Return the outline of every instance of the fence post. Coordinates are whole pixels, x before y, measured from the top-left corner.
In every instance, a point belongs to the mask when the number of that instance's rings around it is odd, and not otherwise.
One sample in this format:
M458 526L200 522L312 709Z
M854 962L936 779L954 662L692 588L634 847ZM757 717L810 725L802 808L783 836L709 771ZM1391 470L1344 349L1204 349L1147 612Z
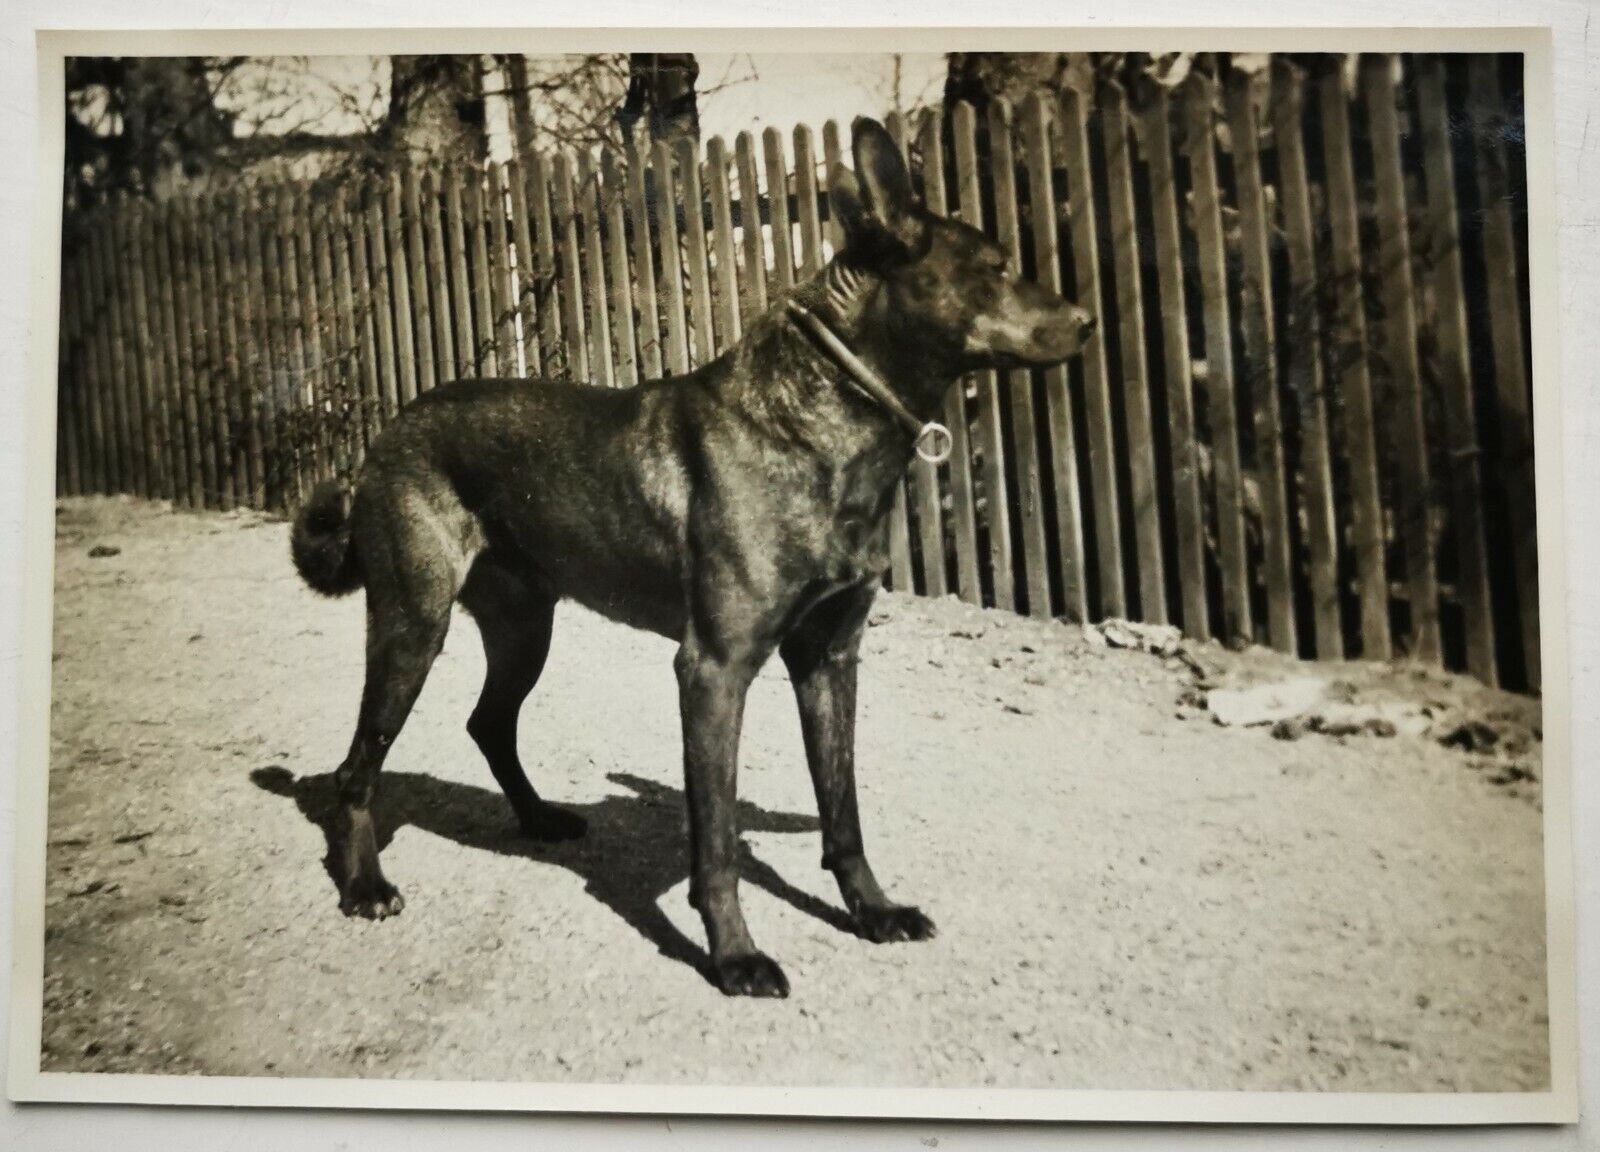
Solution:
M1147 622L1163 624L1168 620L1154 433L1145 345L1144 310L1127 97L1120 83L1106 82L1101 91L1101 122L1107 173L1107 197L1113 259L1113 273L1131 498L1130 514L1133 521L1139 594L1138 615Z
M724 142L715 136L707 143L705 164L706 174L705 182L711 203L714 252L713 256L718 314L717 321L717 353L723 351L737 342L741 333L741 317L730 194L728 183L728 162Z
M910 525L906 475L902 474L895 486L892 504L888 519L888 533L891 587L894 591L915 592L915 585L910 546ZM903 164L908 161L903 117L891 112L886 120L885 126L901 154ZM911 465L913 469L924 463L915 459Z
M468 241L463 206L462 172L459 165L451 164L442 169L447 250L444 254L449 273L455 366L454 379L468 378L475 374L474 338L467 259Z
M1468 116L1476 141L1475 159L1482 219L1487 305L1493 351L1498 468L1510 509L1510 541L1521 647L1529 688L1537 692L1541 685L1540 613L1539 603L1534 441L1529 383L1522 325L1523 302L1518 285L1516 244L1512 227L1498 56L1476 53L1468 57Z
M109 493L104 442L104 420L101 399L100 374L93 350L94 326L92 266L86 230L80 230L74 241L72 256L74 301L72 310L79 319L78 365L83 415L86 490L93 493Z
M115 261L112 246L110 212L109 207L101 206L94 217L90 231L88 248L91 265L88 280L92 304L87 314L91 328L91 343L97 375L96 400L99 421L98 436L103 463L102 484L106 494L121 492L124 481L118 430L117 378L113 359L114 327L111 322L112 276Z
M1176 561L1179 575L1182 628L1189 637L1202 640L1210 637L1205 546L1205 527L1193 401L1192 365L1182 255L1183 251L1171 133L1171 104L1165 87L1151 81L1142 93L1141 124L1152 199L1154 253L1158 276L1157 292L1162 320L1163 375L1166 389L1175 520Z
M77 278L69 247L72 241L64 225L62 253L60 265L58 314L57 411L58 495L80 496L88 491L83 479L86 464L83 411L85 393L80 342L83 317L78 305Z
M371 270L371 302L373 310L380 390L380 406L376 414L380 430L399 408L393 319L384 215L384 189L376 180L367 183L364 189L367 230L367 244Z
M309 189L302 187L296 190L295 241L301 283L297 297L299 302L303 372L298 383L297 395L305 415L303 440L307 450L301 472L302 491L306 491L325 474L327 456L322 395L326 389L326 363L320 328L320 293L317 280L314 235L318 213L313 211Z
M341 481L348 483L359 457L363 379L371 358L364 354L363 331L371 329L358 321L354 282L351 269L350 242L343 189L332 199L328 224L328 243L332 250L334 287L342 364L339 421L334 438L334 473ZM418 292L419 299L425 301L427 293L425 286ZM410 191L417 192L414 182Z
M1207 394L1207 413L1212 454L1213 481L1218 522L1218 561L1221 574L1223 616L1219 638L1229 644L1251 641L1253 630L1244 524L1237 410L1234 392L1230 310L1227 291L1226 260L1215 151L1215 81L1196 70L1188 83L1185 150L1190 166L1199 272L1202 290Z
M164 305L170 299L172 310L172 339L179 386L176 415L179 435L183 445L182 502L189 508L204 507L204 472L200 457L194 357L190 340L191 332L183 259L183 230L180 204L174 200L166 205L161 215L163 225L162 248L163 269L167 283L164 289ZM284 250L287 255L292 253L292 245ZM295 298L291 290L285 299Z
M1242 258L1240 311L1246 374L1252 408L1257 477L1261 499L1263 565L1267 594L1268 639L1272 646L1289 654L1298 651L1292 558L1272 300L1270 229L1258 155L1260 128L1256 114L1257 76L1234 70L1227 83L1227 114L1233 146L1234 172L1239 204Z
M277 282L275 246L269 205L257 195L251 193L244 258L246 265L249 308L253 330L252 382L247 394L251 426L254 432L253 449L257 451L259 463L252 503L263 510L281 508L281 462L278 447L277 406L275 392L277 366L281 361L277 329L273 322L273 289Z
M716 355L710 275L708 264L709 249L705 221L705 205L701 174L701 166L694 140L682 137L677 144L678 175L684 207L685 231L685 256L689 278L693 342L692 363L698 365L708 362Z
M1081 354L1082 382L1087 424L1087 446L1093 516L1092 523L1099 583L1098 609L1101 617L1121 617L1127 613L1116 474L1115 442L1105 354L1106 310L1100 282L1100 259L1096 229L1084 93L1069 87L1062 92L1060 108L1064 157L1068 180L1067 205L1077 303L1102 321L1090 335Z
M1412 264L1394 76L1399 61L1391 55L1362 56L1361 71L1370 128L1377 196L1378 251L1381 286L1383 356L1388 369L1391 442L1397 463L1395 529L1402 546L1409 592L1410 656L1426 663L1439 663L1441 655L1438 599L1424 419L1412 281Z

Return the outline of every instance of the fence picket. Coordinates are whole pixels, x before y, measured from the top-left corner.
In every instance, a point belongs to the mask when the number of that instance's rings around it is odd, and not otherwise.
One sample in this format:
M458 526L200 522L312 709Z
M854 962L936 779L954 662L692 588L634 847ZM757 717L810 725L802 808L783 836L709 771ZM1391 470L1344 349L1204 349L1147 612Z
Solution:
M602 194L604 205L603 239L608 263L609 309L615 362L615 382L620 386L632 387L639 382L636 351L634 342L636 326L634 306L631 289L633 279L629 264L624 184L615 153L608 149L602 155Z
M470 371L474 377L494 376L499 374L499 358L497 353L491 270L487 239L487 221L482 172L469 169L465 175L463 190L465 226L467 232L473 343Z
M463 379L475 375L474 335L468 262L468 242L464 203L463 173L458 165L447 165L442 170L443 208L448 246L446 255L449 278L451 315L454 340L454 379Z
M355 291L361 330L361 389L357 410L361 439L369 446L382 426L382 390L378 336L378 310L371 275L371 256L364 208L358 194L353 205L341 189L334 209L350 237Z
M1535 509L1534 439L1522 321L1523 302L1518 285L1516 241L1512 225L1511 198L1504 141L1506 134L1497 56L1476 53L1467 58L1467 114L1476 142L1475 152L1486 279L1486 302L1493 353L1496 439L1498 443L1496 462L1508 505L1511 539L1504 545L1511 550L1520 643L1528 686L1536 692L1541 688L1540 609L1538 591L1537 517L1529 510Z
M627 192L627 213L631 227L632 258L634 273L633 284L637 297L637 327L640 369L644 378L655 379L663 376L663 353L653 239L647 185L648 172L644 153L632 148L624 174ZM668 250L664 243L660 251L665 275ZM675 246L670 255L676 256Z
M1052 615L1043 485L1038 453L1033 374L1029 369L1018 369L1007 373L1010 413L1008 451L1017 476L1015 498L1021 528L1023 588L1028 615L1046 620ZM990 170L992 175L997 235L1009 258L1011 275L1022 277L1022 243L1012 139L1013 119L1009 101L998 99L991 102L989 109ZM1036 194L1030 186L1030 198Z
M513 158L507 161L504 171L507 190L511 202L512 230L511 242L515 250L514 269L509 271L511 302L516 322L520 327L520 351L523 376L538 377L545 375L538 333L538 283L533 244L534 230L528 202L528 177L518 159Z
M99 383L96 389L99 439L104 455L102 490L107 493L121 492L123 485L122 454L118 436L117 383L112 351L114 327L110 322L111 304L114 290L111 278L114 266L114 255L110 250L112 245L110 211L102 206L95 219L89 236L91 301L91 347Z
M1101 322L1089 336L1082 353L1082 381L1087 424L1087 443L1094 546L1099 584L1097 605L1100 617L1123 617L1127 611L1116 473L1115 439L1104 341L1106 325ZM1076 302L1101 320L1106 316L1105 299L1101 290L1099 249L1095 218L1085 95L1068 87L1061 96L1060 117L1068 190L1067 209Z
M904 473L896 483L888 522L888 538L890 561L890 587L897 591L911 592L915 590L914 574L910 545L910 516L907 477ZM885 122L885 127L901 153L903 162L909 163L904 121L897 113L890 113ZM915 458L907 471L913 474L926 469L926 463Z
M184 447L183 502L189 508L204 508L205 472L202 457L197 398L196 367L192 339L183 210L181 202L174 200L166 205L163 215L165 225L164 254L173 308L173 338L179 379L178 412L179 428ZM290 286L286 298L290 303L296 298L298 286ZM291 245L285 248L286 255L293 255Z
M1389 594L1372 391L1368 367L1368 341L1362 287L1362 258L1349 115L1350 94L1341 67L1329 67L1319 82L1319 112L1322 120L1334 321L1329 328L1329 357L1344 416L1344 437L1350 495L1349 545L1353 555L1360 616L1361 656L1368 660L1387 660L1391 653Z
M743 264L739 278L744 292L741 297L741 315L745 324L767 309L767 297L765 250L761 217L761 193L753 138L747 130L737 134L735 146L740 229Z
M1394 73L1398 61L1390 55L1362 56L1361 77L1370 130L1377 198L1378 264L1383 321L1380 327L1384 362L1388 370L1386 394L1392 452L1396 460L1395 530L1402 544L1410 621L1409 656L1429 664L1441 660L1440 624L1424 418L1412 277L1412 261Z
M792 132L795 163L796 215L800 237L801 277L808 277L820 271L823 265L819 195L813 134L809 126L799 123Z
M415 318L416 312L414 295L426 295L425 285L419 280L414 294L408 233L412 225L412 215L407 199L404 175L400 172L391 173L386 183L386 240L394 313L398 405L404 407L417 397L420 388Z
M1015 606L1014 575L1004 465L1004 450L998 379L995 371L982 371L976 376L977 449L980 453L992 594L995 606L1009 611ZM956 104L951 114L959 192L959 211L962 220L975 228L984 229L981 176L977 153L975 111L965 101Z
M676 158L678 177L684 207L685 233L684 253L689 277L693 347L691 351L691 363L696 366L708 362L714 357L716 346L710 273L708 262L709 246L705 222L705 204L699 159L692 140L683 139L678 142Z
M551 217L551 177L545 157L536 154L529 163L528 184L533 225L535 232L532 272L533 304L536 312L542 373L572 377L574 368L567 360L562 341L562 318L557 289L558 278L556 236L558 225Z
M1139 596L1137 610L1140 619L1165 624L1167 612L1154 431L1144 328L1144 310L1135 198L1131 130L1126 93L1119 83L1107 82L1101 92L1101 122L1107 177L1107 188L1126 441Z
M835 120L830 119L824 122L822 133L823 140L824 166L828 181L831 182L834 172L841 166L842 158L839 126ZM836 254L842 249L844 242L843 232L837 214L829 211L824 237L829 251Z
M775 127L767 127L762 134L765 172L767 184L774 273L780 291L790 288L795 284L795 272L792 223L789 208L789 179L785 164L782 136Z
M388 260L385 239L387 230L384 218L384 197L382 185L370 180L364 188L368 255L371 271L371 300L373 311L379 384L379 405L375 415L380 430L398 409L398 392L393 313Z
M660 279L666 323L665 370L673 375L683 375L690 367L682 247L677 219L679 202L672 152L666 141L657 141L651 149L651 174L654 180L655 231L660 257Z
M1208 77L1195 72L1185 102L1185 151L1190 167L1199 274L1202 295L1208 431L1211 447L1214 500L1217 514L1218 559L1222 589L1222 620L1218 636L1226 643L1249 642L1253 637L1236 401L1234 391L1230 309L1227 282L1225 244L1215 148L1215 121L1216 83Z
M1464 611L1467 670L1491 687L1497 683L1494 625L1492 618L1477 434L1455 186L1443 62L1438 56L1415 58L1426 202L1434 308L1433 342L1445 414L1452 516L1458 552L1457 597Z
M114 437L120 469L118 490L125 493L140 492L137 423L138 400L136 387L130 367L130 353L137 359L137 348L131 348L131 331L127 323L124 305L127 298L125 208L119 203L108 207L105 282L108 293L106 304L114 418Z
M276 406L273 401L273 386L278 361L275 352L277 345L271 318L269 264L276 257L271 254L272 222L267 205L261 197L251 194L243 247L251 336L252 358L250 366L251 385L245 397L257 466L252 488L252 505L262 509L278 508L279 475L277 445ZM161 397L166 396L166 380L164 376Z
M968 411L968 392L976 390L976 379L970 376L959 379L946 395L944 421L951 432L952 448L947 466L951 497L950 512L955 548L955 582L958 595L969 604L981 604L982 597L974 486L972 472L971 422ZM941 116L931 111L923 118L923 171L926 202L929 210L939 215L948 214L947 180Z
M1162 320L1163 374L1166 390L1174 510L1176 557L1180 591L1181 624L1186 636L1202 640L1210 637L1204 510L1193 400L1193 376L1178 199L1171 132L1171 102L1165 88L1151 83L1142 94L1141 116L1144 148L1151 192L1154 252L1158 277L1157 290Z
M1079 453L1070 397L1068 366L1065 362L1043 370L1046 435L1050 446L1052 491L1055 517L1055 557L1061 580L1063 614L1069 620L1080 625L1088 621L1085 547L1079 473ZM1046 194L1045 202L1034 198L1031 220L1036 280L1050 291L1063 295L1062 258L1056 208L1058 200L1054 183L1055 157L1058 153L1053 111L1042 92L1032 93L1024 107L1024 129L1030 175L1030 187Z
M589 361L595 382L605 386L614 386L615 380L612 353L607 278L602 236L604 209L600 178L589 153L579 155L579 176L581 212L584 237L584 277L588 291L587 304L590 345Z
M201 208L196 237L206 351L207 396L211 418L208 435L211 442L216 474L213 498L220 510L227 511L235 507L234 475L239 456L235 450L229 402L231 392L222 322L225 293L219 281L218 240L226 215L215 198L208 196L199 201ZM125 248L119 236L119 249Z
M1295 653L1298 645L1293 586L1293 564L1274 326L1269 235L1273 224L1268 217L1258 151L1259 127L1256 114L1257 76L1236 71L1226 87L1227 118L1233 143L1235 179L1238 199L1242 261L1240 309L1244 356L1244 378L1248 383L1252 411L1257 478L1261 504L1263 568L1267 594L1268 642L1280 651Z
M59 277L57 391L58 495L81 496L90 490L83 477L91 457L83 431L86 423L83 405L90 392L84 377L81 344L83 314L77 306L77 274L71 255L72 238L64 235Z
M460 377L456 366L454 322L449 287L451 261L446 251L446 228L444 218L446 193L443 174L437 167L428 167L419 178L419 203L424 240L425 279L420 283L419 294L428 296L433 342L431 351L436 385ZM362 299L360 266L356 265L357 300Z
M591 379L583 302L583 280L577 204L573 183L573 162L570 153L563 152L557 155L553 169L552 199L555 218L553 226L560 234L561 316L568 378L584 381Z
M95 330L94 285L93 280L96 263L92 258L88 234L84 230L75 240L72 281L76 297L76 308L81 318L79 352L80 376L84 384L84 410L85 438L89 459L87 483L91 492L108 494L111 490L107 474L107 455L103 407L104 385L95 358L94 341L99 337Z
M317 277L314 230L309 190L302 188L296 192L295 244L302 289L297 293L300 303L300 323L303 369L298 388L298 400L306 426L303 438L306 448L302 477L303 491L308 491L314 482L326 474L328 450L325 423L321 417L329 384L327 362L321 334L321 289Z
M1315 655L1324 659L1343 659L1344 651L1337 568L1337 525L1322 365L1322 337L1318 306L1318 273L1315 250L1316 239L1302 132L1304 75L1288 62L1278 62L1271 76L1273 124L1278 156L1280 202L1283 210L1289 268L1287 372L1299 415L1300 465Z
M493 336L498 375L517 375L518 348L517 344L515 294L512 282L513 272L507 225L507 198L500 166L492 162L487 167L487 191L484 210L488 220L488 259L487 272L490 282L487 302L493 327Z
M742 332L740 302L726 148L720 137L713 137L706 147L705 182L712 208L712 232L715 298L717 309L717 353L722 352L737 342Z
M406 277L414 323L416 358L415 384L418 394L433 390L439 381L435 353L434 325L427 252L424 203L436 220L431 197L425 200L421 177L414 166L407 164L400 170L401 206L397 214L404 219ZM346 347L353 351L354 342Z
M332 463L335 477L347 484L360 457L361 403L363 374L365 370L361 321L358 315L354 279L351 268L350 240L342 189L330 207L326 240L332 256L332 279L339 347L340 385L337 395L337 422L333 432L334 453ZM417 182L409 180L408 213L421 238ZM416 302L425 310L428 292L424 281L419 280ZM425 255L418 250L413 255L420 265Z

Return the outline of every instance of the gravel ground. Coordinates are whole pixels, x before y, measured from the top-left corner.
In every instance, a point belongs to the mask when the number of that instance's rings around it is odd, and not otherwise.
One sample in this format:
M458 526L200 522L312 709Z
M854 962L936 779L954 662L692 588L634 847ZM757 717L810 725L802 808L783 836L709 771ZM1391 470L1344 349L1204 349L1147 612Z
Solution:
M192 515L125 500L70 500L59 507L44 1044L46 1070L870 1086L1033 1086L1172 1089L1498 1090L1542 1088L1548 1080L1541 828L1536 704L1414 669L1316 665L1354 697L1385 697L1522 727L1513 772L1471 739L1446 748L1432 735L1273 738L1265 728L1221 728L1193 704L1195 675L1178 661L1088 645L1079 629L888 595L867 636L859 737L863 818L877 872L893 895L922 904L942 929L930 944L874 946L848 934L821 853L791 695L776 662L751 690L741 772L747 915L756 939L788 970L795 992L782 1003L726 1000L700 974L702 929L688 906L672 645L565 607L546 676L523 714L522 751L535 786L589 818L586 840L548 848L515 839L509 812L463 728L483 670L472 623L460 620L384 775L385 870L409 901L399 919L373 924L340 916L318 825L361 689L362 603L318 600L301 586L289 565L286 525L251 514ZM1213 676L1237 684L1308 672L1269 654L1201 650Z

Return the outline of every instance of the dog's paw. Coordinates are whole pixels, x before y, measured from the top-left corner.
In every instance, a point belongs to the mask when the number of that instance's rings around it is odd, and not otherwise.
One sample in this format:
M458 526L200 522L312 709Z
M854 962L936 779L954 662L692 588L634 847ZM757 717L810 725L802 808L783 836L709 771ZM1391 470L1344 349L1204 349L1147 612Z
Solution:
M726 958L714 963L717 985L725 995L779 998L788 997L789 985L786 977L778 964L762 953L753 953Z
M535 840L548 842L578 839L586 835L588 824L584 818L563 808L550 804L541 804L533 813L520 821L521 832L524 837Z
M870 942L881 943L928 940L936 936L937 930L933 921L915 906L864 906L857 909L853 917L858 933Z
M340 908L345 915L367 919L380 920L397 915L404 909L405 902L398 890L381 877L374 880L358 880L350 884L341 898Z

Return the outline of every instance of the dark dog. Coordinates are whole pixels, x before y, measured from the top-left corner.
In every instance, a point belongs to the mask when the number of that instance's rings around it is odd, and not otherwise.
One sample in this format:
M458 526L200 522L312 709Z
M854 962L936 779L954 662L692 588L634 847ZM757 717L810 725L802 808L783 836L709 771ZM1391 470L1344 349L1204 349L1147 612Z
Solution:
M400 911L402 898L380 871L372 814L380 768L441 649L455 600L475 617L486 649L487 677L468 726L527 836L563 839L583 834L582 819L542 800L526 778L517 753L517 713L543 670L556 602L569 597L613 619L676 639L692 869L690 899L704 920L715 981L726 994L785 996L786 976L751 940L737 898L736 762L746 687L776 649L793 681L823 830L823 866L833 871L858 932L873 942L930 938L935 926L919 909L890 901L865 858L854 784L856 668L860 635L887 560L881 528L915 445L904 420L931 418L956 377L977 368L1055 364L1075 352L1095 322L1078 307L1016 276L1003 249L974 228L925 211L891 137L873 120L854 125L855 178L841 168L830 178L830 201L847 237L843 253L791 295L893 392L873 399L839 358L802 329L781 304L753 322L738 346L687 376L617 391L560 381L470 380L441 387L418 399L372 444L351 500L332 485L317 489L294 523L293 560L310 587L329 596L367 590L367 672L355 738L338 773L341 906L347 913L380 918Z

